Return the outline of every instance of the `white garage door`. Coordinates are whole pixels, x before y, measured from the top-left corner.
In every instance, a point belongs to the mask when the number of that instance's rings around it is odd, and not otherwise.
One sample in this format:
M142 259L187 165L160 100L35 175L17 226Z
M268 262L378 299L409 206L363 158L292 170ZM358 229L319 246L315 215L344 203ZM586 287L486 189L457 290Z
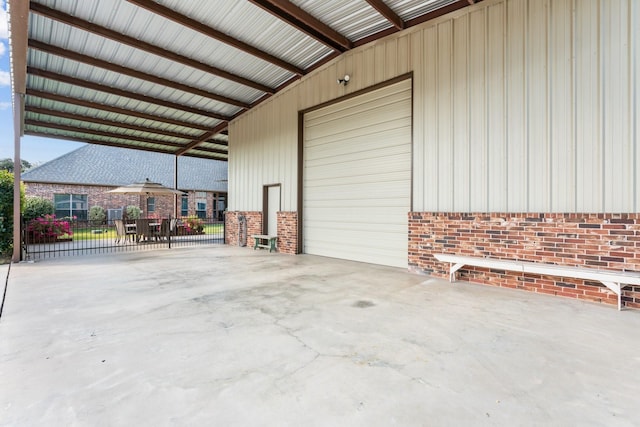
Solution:
M407 79L384 88L307 113L304 118L303 243L305 253L392 266L407 267L407 234L411 192L411 81Z

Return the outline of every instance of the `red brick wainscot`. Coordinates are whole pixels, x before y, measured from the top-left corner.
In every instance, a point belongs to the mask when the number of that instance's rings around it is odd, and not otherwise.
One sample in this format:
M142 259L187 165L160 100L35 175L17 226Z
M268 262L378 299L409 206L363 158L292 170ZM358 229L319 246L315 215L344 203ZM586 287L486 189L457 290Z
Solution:
M409 217L409 229L408 262L410 271L444 278L448 278L448 264L438 262L431 254L445 253L512 260L522 260L563 265L640 272L640 214L490 213L450 213L410 212ZM617 296L598 282L551 276L545 276L473 267L466 267L458 271L458 280L531 291L617 305ZM624 289L622 300L625 307L640 309L640 287L631 286Z
M226 244L234 246L239 246L239 217L244 216L246 220L247 230L247 238L246 243L247 247L253 248L254 242L251 236L257 234L262 234L262 212L250 211L228 211L225 216L225 240Z
M298 254L298 219L297 212L288 212L282 211L277 213L277 218L278 238L277 245L279 253Z

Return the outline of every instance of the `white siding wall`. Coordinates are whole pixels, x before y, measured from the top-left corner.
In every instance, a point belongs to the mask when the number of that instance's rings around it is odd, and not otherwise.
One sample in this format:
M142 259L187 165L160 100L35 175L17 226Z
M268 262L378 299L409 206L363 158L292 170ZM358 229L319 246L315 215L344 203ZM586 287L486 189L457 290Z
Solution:
M261 210L262 185L281 182L283 210L296 210L298 111L412 71L414 75L414 147L413 202L415 211L633 212L640 210L640 157L638 124L640 120L640 2L636 0L489 0L347 53L230 124L229 196L231 210ZM345 88L334 83L347 72L353 78Z

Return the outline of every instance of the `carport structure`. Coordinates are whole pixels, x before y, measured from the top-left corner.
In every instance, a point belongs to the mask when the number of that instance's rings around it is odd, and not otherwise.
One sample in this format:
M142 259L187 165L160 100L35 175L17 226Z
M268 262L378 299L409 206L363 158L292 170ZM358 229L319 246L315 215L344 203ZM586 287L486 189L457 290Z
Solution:
M314 254L403 267L415 272L446 277L448 268L431 256L439 252L636 272L640 271L640 179L639 166L640 6L637 1L519 0L451 1L313 1L255 0L244 2L96 0L22 2L10 1L16 126L26 132L110 145L229 160L228 243L238 243L238 222L246 221L250 234L277 234L280 252ZM462 279L614 304L617 297L594 282L471 267L461 270ZM640 307L640 289L630 286L622 296L626 307Z

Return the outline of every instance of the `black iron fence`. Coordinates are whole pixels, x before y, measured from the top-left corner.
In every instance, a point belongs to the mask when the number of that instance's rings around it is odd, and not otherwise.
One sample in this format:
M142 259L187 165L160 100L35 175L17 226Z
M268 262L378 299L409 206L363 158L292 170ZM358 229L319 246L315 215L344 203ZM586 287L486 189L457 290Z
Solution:
M53 216L46 216L29 221L23 221L22 233L23 237L23 260L34 260L51 257L72 256L86 254L141 250L224 243L224 222L216 218L198 218L194 217L180 218L146 218L122 220L96 221L79 220L71 218L57 218Z

